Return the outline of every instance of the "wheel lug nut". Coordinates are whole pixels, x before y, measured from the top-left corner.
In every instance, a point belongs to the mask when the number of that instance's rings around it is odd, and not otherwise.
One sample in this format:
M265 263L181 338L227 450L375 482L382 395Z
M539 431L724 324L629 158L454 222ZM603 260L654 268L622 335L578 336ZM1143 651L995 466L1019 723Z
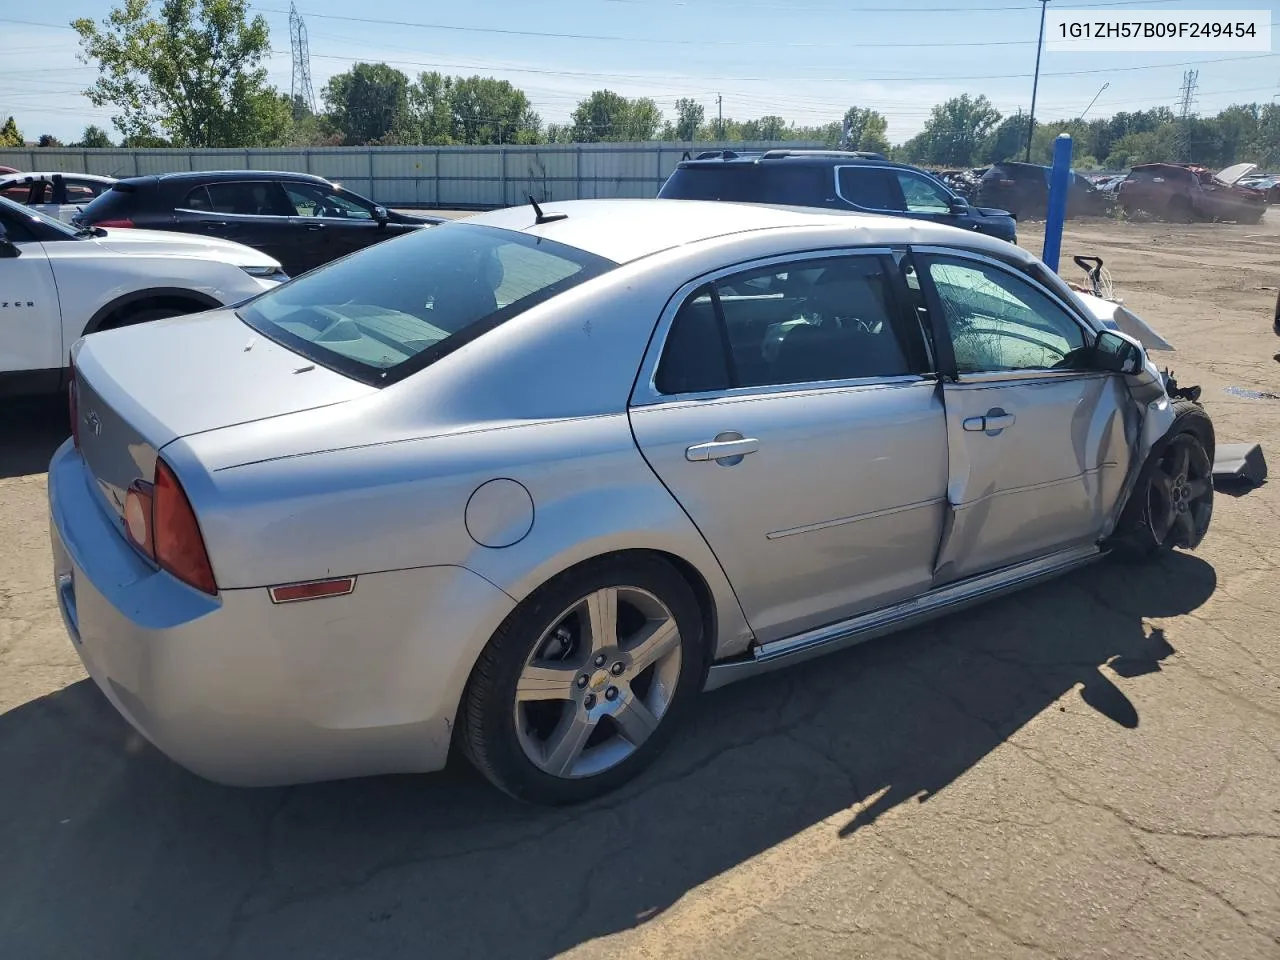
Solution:
M603 667L607 659L604 654L601 654L596 657L594 662L596 667Z
M606 699L611 702L616 700L618 696L618 688L610 686L606 691L605 694Z
M611 670L612 675L619 676L624 672L625 666L620 660L612 665Z
M582 675L577 678L576 684L579 689L585 688L589 681L589 677Z
M588 694L584 699L584 707L589 710L593 708L596 705L597 699L594 694Z

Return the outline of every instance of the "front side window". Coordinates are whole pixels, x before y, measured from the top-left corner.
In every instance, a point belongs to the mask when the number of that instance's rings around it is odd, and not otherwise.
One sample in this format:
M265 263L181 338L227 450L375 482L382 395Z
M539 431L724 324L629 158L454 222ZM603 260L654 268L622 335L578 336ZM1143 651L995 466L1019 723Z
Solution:
M382 386L404 378L505 321L616 266L613 262L569 246L514 231L455 222L418 231L375 245L355 257L333 262L250 301L237 311L241 319L255 330L318 363L372 385Z
M303 183L287 183L283 185L294 215L301 216L367 220L371 221L375 218L372 209L359 204L349 196L318 185Z
M0 188L0 196L17 203L23 204L27 203L32 192L32 188L30 184L24 183L19 183Z
M79 204L88 203L100 195L103 189L103 185L88 181L65 181L66 202L72 204Z
M1068 313L1032 285L994 266L961 259L938 258L929 260L928 272L938 295L953 347L958 374L970 373L1078 368L1087 354L1087 332Z
M940 186L917 174L906 171L898 171L897 175L904 197L906 210L910 212L929 213L946 213L950 211L950 196Z
M904 376L914 372L897 323L886 261L877 256L853 256L805 260L745 271L704 286L688 297L675 317L655 377L655 385L664 395L727 389Z

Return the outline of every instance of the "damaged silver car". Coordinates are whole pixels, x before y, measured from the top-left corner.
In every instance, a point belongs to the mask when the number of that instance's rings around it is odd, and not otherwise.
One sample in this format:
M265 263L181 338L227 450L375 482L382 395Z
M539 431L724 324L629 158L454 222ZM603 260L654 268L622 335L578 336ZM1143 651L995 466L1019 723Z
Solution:
M74 348L73 437L54 456L48 480L57 594L73 645L104 694L138 730L179 763L210 779L249 786L440 768L456 747L502 790L534 803L578 802L628 782L664 747L698 692L820 655L1119 553L1142 559L1201 542L1213 512L1214 427L1199 405L1158 371L1141 340L1155 333L1118 305L1080 295L1024 250L970 231L902 219L719 202L581 201L501 210L391 240L294 280L235 308L89 335Z

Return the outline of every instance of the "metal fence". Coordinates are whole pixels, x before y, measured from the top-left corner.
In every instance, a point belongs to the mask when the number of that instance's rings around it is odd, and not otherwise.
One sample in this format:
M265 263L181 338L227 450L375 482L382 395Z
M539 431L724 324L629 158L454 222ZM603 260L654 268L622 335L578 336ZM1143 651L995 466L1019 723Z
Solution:
M491 208L523 203L530 194L540 200L654 197L681 158L709 150L803 149L823 146L817 143L693 143L647 142L521 146L277 148L273 149L85 149L57 148L0 150L0 165L36 172L80 172L118 177L126 177L185 171L232 169L277 170L312 173L342 184L387 206L451 208Z

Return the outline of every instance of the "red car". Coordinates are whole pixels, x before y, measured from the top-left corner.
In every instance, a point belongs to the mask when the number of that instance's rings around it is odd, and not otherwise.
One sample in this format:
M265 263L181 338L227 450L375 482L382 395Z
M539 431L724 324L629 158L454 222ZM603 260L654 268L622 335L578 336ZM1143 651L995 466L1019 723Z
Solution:
M1118 200L1127 216L1141 211L1176 222L1184 222L1228 220L1251 224L1258 223L1265 212L1265 195L1260 191L1237 185L1237 181L1257 168L1251 163L1236 164L1215 174L1205 168L1161 163L1134 166L1117 191Z

